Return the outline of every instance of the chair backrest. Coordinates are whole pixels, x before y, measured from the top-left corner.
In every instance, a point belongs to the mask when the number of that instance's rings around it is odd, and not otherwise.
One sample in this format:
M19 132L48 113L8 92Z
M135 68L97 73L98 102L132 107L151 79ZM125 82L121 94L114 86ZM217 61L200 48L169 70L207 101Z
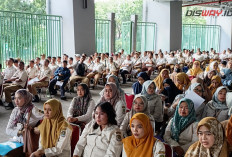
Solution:
M73 151L74 153L75 147L76 145L79 140L79 139L81 132L81 127L78 125L72 123L71 125L73 129L72 133L71 142L71 156L73 156Z
M125 94L126 103L127 107L127 109L131 110L134 97L134 95L129 95Z
M168 157L173 157L173 151L170 145L166 143L163 143L165 147L165 156Z

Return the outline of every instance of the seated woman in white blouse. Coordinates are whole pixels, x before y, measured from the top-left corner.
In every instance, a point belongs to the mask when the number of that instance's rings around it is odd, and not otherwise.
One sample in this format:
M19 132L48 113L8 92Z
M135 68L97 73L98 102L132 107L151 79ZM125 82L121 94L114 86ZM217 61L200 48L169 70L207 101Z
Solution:
M180 100L175 112L174 116L170 121L167 126L165 131L164 138L165 142L166 142L171 145L175 153L179 156L184 156L185 153L191 144L198 140L196 131L197 125L194 104L191 99L184 98Z
M70 157L71 155L71 142L72 128L70 124L66 121L64 116L63 115L62 107L60 101L56 99L51 99L47 101L46 101L43 106L44 110L44 117L43 122L39 125L38 129L40 133L39 147L37 151L33 152L30 157L39 157L44 156L49 157L53 156L60 157Z
M18 142L23 143L23 135L22 137L23 130L28 118L28 114L31 113L30 119L29 120L29 124L31 127L35 127L38 122L42 119L43 119L43 113L37 107L32 104L32 97L33 97L28 91L24 89L19 89L21 90L17 90L15 94L15 102L16 106L13 110L10 116L10 118L6 128L6 134L10 136L12 136L13 140Z
M108 102L102 102L97 105L94 110L94 120L87 124L75 148L74 153L74 157L105 157L103 156L112 157L120 157L122 149L122 136L120 131L117 125L116 116L115 112L112 105Z
M84 123L86 124L91 121L92 117L92 113L94 109L95 105L95 103L90 92L88 86L84 83L80 83L82 84L78 84L77 89L77 97L74 97L72 101L68 110L67 116L67 120L71 123L75 123L79 124Z

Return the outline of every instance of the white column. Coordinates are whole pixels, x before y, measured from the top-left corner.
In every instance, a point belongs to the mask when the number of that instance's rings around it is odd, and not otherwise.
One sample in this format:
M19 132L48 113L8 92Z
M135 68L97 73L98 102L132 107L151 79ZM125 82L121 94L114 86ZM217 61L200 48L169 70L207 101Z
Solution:
M110 21L110 40L109 38L110 42L110 45L109 43L110 49L110 53L109 51L111 57L111 53L113 53L114 55L115 51L115 31L116 27L115 18L115 13L109 13L108 18Z
M136 50L136 39L137 27L138 15L131 15L131 21L133 22L132 29L132 51L135 52Z

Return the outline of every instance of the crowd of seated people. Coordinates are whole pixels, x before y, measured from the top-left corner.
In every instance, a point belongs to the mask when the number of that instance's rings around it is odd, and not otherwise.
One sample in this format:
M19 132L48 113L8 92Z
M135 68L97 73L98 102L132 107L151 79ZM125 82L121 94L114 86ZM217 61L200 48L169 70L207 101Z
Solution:
M196 52L185 49L164 53L160 50L156 53L149 51L143 53L135 52L125 56L123 49L120 53L112 55L95 53L89 56L76 54L74 59L65 54L61 57L42 56L30 61L28 66L21 60L16 61L11 58L6 61L6 67L1 74L0 78L1 92L1 99L5 97L5 109L13 109L5 132L18 142L24 143L23 137L24 135L25 123L28 119L28 114L32 114L28 123L40 137L37 150L31 153L30 157L56 156L91 157L100 157L105 156L122 157L165 157L184 157L204 156L211 157L232 157L232 110L231 106L232 72L232 53L230 49L219 53L212 49L208 52L197 49ZM67 113L63 113L61 102L49 96L57 94L57 87L61 90L60 99L65 100L65 91L77 90L77 94L71 102ZM39 102L38 88L47 88L47 94L49 98L44 104L42 112L32 102ZM95 103L90 92L98 85L101 78L104 86ZM128 98L121 85L132 79L135 79L131 89L133 97ZM79 135L71 135L76 125L80 126L81 131L79 140L72 146L72 138ZM11 151L8 155L20 152L23 154L23 146ZM133 99L130 105L128 99ZM14 103L11 99L14 95Z

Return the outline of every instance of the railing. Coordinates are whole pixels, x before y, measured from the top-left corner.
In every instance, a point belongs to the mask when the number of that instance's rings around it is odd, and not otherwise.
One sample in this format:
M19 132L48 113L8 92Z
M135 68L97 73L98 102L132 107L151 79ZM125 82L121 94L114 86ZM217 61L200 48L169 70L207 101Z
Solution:
M110 28L110 20L95 19L95 39L96 51L99 53L105 53L110 52L110 46L109 48L110 42L110 34L109 36Z
M187 24L183 24L182 27L182 49L193 49L197 50L197 48L200 48L201 50L210 51L210 48L214 48L217 52L219 52L220 44L220 35L221 27L217 25L205 25Z
M156 23L146 22L139 22L137 23L137 27L136 44L136 51L144 52L145 51L155 51L156 45L155 46L156 36Z
M46 54L48 56L60 56L62 51L62 17L60 16L48 15L44 15L27 13L4 11L0 11L0 61L3 65L3 69L5 66L5 60L10 57L15 58L20 58L27 63L30 60L42 54Z

